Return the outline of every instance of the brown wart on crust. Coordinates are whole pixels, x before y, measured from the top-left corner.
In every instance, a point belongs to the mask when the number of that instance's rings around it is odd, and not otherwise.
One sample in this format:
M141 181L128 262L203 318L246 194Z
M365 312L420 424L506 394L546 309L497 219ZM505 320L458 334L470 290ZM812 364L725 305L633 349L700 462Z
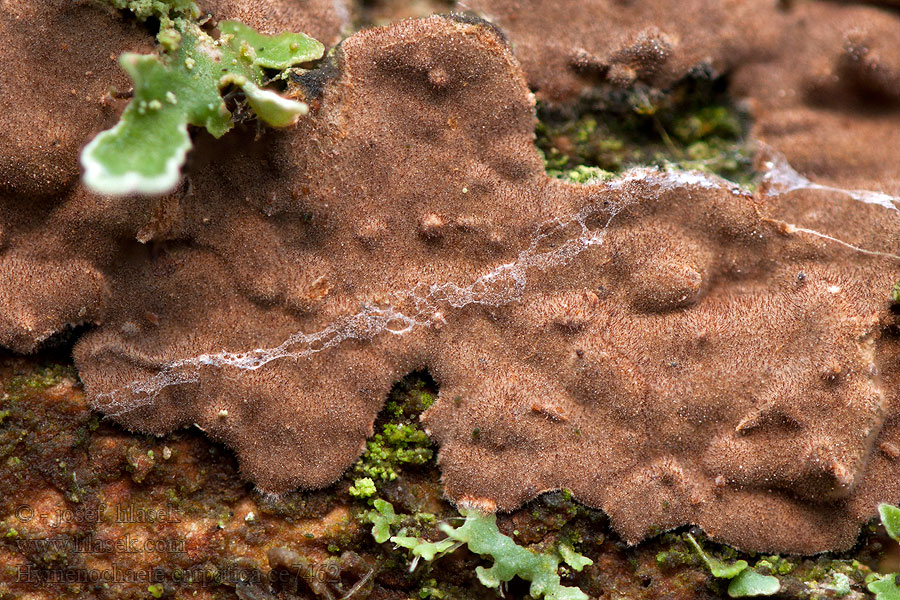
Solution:
M188 175L192 187L172 211L155 209L143 199L102 200L79 189L25 223L16 209L0 213L8 241L0 256L3 343L25 348L90 306L103 324L82 337L73 354L92 405L126 427L157 434L194 424L235 450L244 475L268 493L324 486L337 479L360 454L391 385L406 373L427 367L440 385L439 399L422 417L427 431L441 444L439 459L447 496L455 502L508 511L545 490L569 488L579 500L610 513L613 525L630 544L669 527L693 523L740 548L808 553L850 546L879 501L900 501L896 464L882 448L900 445L897 350L881 333L894 318L883 295L896 278L896 262L785 225L778 197L752 196L724 181L692 173L635 170L614 181L582 186L549 179L534 145L535 104L518 63L494 29L479 22L436 17L358 33L344 41L309 118L287 131L236 134L218 141L199 134ZM881 206L839 202L823 191L803 204L837 216L840 231L869 230L868 248L889 249L900 228L895 214ZM59 294L64 282L54 271L16 295L24 269L51 269L63 260L82 267L73 292ZM160 243L143 244L134 238L149 222ZM38 328L24 316L32 314L54 316Z

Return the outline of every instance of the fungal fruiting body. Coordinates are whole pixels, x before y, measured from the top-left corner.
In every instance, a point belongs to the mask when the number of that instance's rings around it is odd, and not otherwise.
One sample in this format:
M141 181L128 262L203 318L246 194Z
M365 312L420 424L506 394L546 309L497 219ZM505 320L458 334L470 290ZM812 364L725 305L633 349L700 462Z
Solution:
M534 146L535 111L524 73L497 28L472 17L449 16L410 21L349 36L316 70L293 78L288 93L309 103L310 115L284 131L237 131L219 140L198 132L192 159L176 192L157 198L99 198L75 183L40 212L25 215L15 193L0 195L4 248L0 256L0 343L25 352L68 323L94 323L75 346L75 363L95 407L128 428L158 434L194 424L235 450L246 476L269 493L328 485L358 457L392 383L413 370L428 368L441 388L438 400L422 417L427 431L440 445L439 460L447 497L464 506L508 511L545 490L568 488L584 503L604 509L629 543L682 524L699 524L714 538L746 549L809 552L848 547L880 501L900 501L895 455L882 449L900 444L896 325L885 295L896 279L898 216L888 203L862 203L836 189L797 185L791 192L763 186L755 194L705 174L636 169L608 182L580 185L550 179Z

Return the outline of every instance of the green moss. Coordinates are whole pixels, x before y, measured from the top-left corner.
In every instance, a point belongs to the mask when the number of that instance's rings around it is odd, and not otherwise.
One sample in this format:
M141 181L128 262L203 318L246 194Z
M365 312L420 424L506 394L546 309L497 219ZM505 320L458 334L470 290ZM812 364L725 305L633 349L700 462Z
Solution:
M29 375L22 375L14 377L7 383L3 401L13 401L25 393L44 390L59 384L66 378L76 379L77 375L73 366L57 365L51 365L39 368Z
M373 496L377 491L374 483L372 479L368 477L356 479L354 485L350 486L348 492L352 497L361 498L367 498Z
M402 382L393 390L376 425L377 432L367 443L364 452L353 468L354 473L370 480L374 484L396 480L404 468L422 466L432 461L434 457L434 445L420 426L419 415L434 403L434 395L424 389L428 382L422 378L412 377Z
M747 185L753 180L752 149L746 140L749 119L717 86L717 82L687 81L665 95L640 92L586 102L577 109L574 117L540 105L536 144L543 154L548 175L578 183L584 183L607 178L633 166L654 166L695 170L714 173Z
M891 291L890 298L892 303L900 305L900 280L894 284L894 285Z
M389 423L383 426L382 432L377 434L367 442L366 449L354 468L359 473L373 480L391 481L397 479L399 469L406 465L422 465L430 461L433 457L432 443L425 433L417 425Z
M774 575L787 575L794 571L796 564L788 559L777 555L773 555L759 560L754 566L755 569L760 570L767 570Z
M846 575L842 573L835 573L832 584L825 586L825 589L832 591L834 595L839 598L849 595L852 591L850 578Z

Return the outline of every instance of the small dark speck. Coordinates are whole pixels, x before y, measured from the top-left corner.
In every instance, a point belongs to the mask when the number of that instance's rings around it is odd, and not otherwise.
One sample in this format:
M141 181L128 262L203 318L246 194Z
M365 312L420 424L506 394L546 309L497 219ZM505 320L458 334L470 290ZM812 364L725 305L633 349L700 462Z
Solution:
M807 275L802 271L797 274L797 280L802 283L806 281Z

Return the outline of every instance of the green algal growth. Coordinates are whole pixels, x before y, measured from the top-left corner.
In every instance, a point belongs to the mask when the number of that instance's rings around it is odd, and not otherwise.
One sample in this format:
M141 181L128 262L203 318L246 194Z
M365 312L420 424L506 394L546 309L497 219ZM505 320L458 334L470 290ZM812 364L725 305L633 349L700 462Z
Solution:
M169 192L178 184L181 167L191 146L188 124L202 127L218 138L234 126L235 119L220 91L231 86L242 91L246 102L260 120L275 127L289 126L309 109L304 103L289 99L262 87L271 79L266 70L282 70L322 57L323 45L304 34L283 33L276 36L263 35L236 21L221 21L218 26L222 36L216 41L189 18L198 14L193 4L182 0L125 2L110 0L115 6L130 9L140 18L158 17L162 26L158 38L163 51L160 55L123 54L118 61L134 82L133 97L116 126L100 134L85 147L81 156L85 183L97 193L116 195L135 193L156 194Z
M579 165L574 168L561 170L548 168L546 173L553 178L562 179L575 183L582 184L586 184L607 181L616 177L615 173L596 167Z
M151 584L146 590L155 598L161 598L165 592L165 588L159 584Z
M454 527L446 523L441 523L440 528L447 536L444 540L432 541L405 535L405 528L389 538L395 545L409 549L413 558L411 569L415 568L419 560L431 561L464 545L470 552L493 559L493 564L490 568L476 567L476 576L485 587L502 589L501 586L517 576L531 583L529 593L534 598L544 598L548 600L587 600L588 596L577 587L562 586L558 569L561 561L576 571L580 571L593 562L576 551L570 546L563 543L556 552L539 553L515 544L514 540L498 531L495 514L486 515L476 510L461 509L460 514L466 519L460 527ZM391 504L377 499L370 518L375 522L372 533L377 542L383 542L392 525L397 526L403 518L395 514Z
M585 178L579 167L597 168L599 172L618 173L636 165L714 173L736 182L749 185L754 181L753 158L755 151L747 135L749 117L724 92L720 84L713 81L689 79L664 93L637 92L627 96L614 94L584 101L575 107L576 116L549 105L538 104L537 147L542 150L547 173L551 176L579 183L594 182L595 177Z
M900 600L900 586L898 586L896 573L873 577L868 583L867 587L869 591L875 594L876 600ZM900 542L900 508L889 504L883 503L878 508L881 522L889 536L894 540Z
M376 423L376 433L366 444L365 450L353 468L354 475L359 478L369 478L376 486L398 479L402 470L408 467L419 467L432 461L434 456L434 445L420 425L420 415L434 403L435 395L429 392L428 378L419 374L412 374L397 384L392 391Z
M105 0L119 10L129 10L139 19L143 21L150 17L154 17L160 20L161 31L172 26L174 18L198 18L202 12L193 0Z
M686 538L707 566L714 577L730 580L727 592L730 597L738 597L772 595L778 592L781 587L779 580L774 576L762 575L751 569L746 561L738 560L730 564L707 555L692 535L687 534Z
M823 589L830 590L837 597L843 597L848 595L852 592L850 579L845 573L835 573L833 577L833 582L822 587Z

